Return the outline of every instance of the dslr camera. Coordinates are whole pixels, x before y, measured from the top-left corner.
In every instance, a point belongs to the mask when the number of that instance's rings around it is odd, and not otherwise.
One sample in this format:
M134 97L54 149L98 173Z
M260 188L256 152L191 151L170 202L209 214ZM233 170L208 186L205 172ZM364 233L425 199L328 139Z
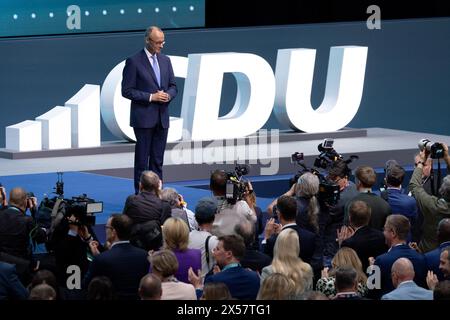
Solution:
M227 177L226 186L226 196L227 202L231 204L235 204L238 200L242 200L247 190L248 183L242 177L249 173L249 167L246 165L236 165L234 172L226 172Z
M430 156L433 159L438 159L443 158L444 154L444 146L441 144L443 143L433 142L428 139L424 138L419 141L418 146L420 150L421 151L425 150Z

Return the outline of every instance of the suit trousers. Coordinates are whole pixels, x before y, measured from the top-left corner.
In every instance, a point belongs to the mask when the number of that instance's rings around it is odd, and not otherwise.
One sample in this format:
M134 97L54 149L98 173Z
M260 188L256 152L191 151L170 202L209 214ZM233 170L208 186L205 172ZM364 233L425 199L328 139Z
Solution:
M168 133L168 128L164 128L159 124L152 128L133 128L136 137L134 171L134 186L136 194L138 194L140 177L143 171L150 170L154 172L159 176L162 181L163 177L162 170L164 155Z

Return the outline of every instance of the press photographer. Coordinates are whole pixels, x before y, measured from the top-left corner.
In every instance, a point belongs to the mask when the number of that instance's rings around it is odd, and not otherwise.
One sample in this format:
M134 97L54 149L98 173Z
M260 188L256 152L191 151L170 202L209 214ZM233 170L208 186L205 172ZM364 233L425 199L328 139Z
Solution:
M26 210L35 211L37 200L35 197L28 197L26 191L22 188L13 188L10 193L9 201L9 205L3 208L0 212L0 260L9 263L15 264L21 279L26 282L29 278L31 272L39 267L39 262L32 258L32 249L30 243L30 236L34 235L34 238L43 241L46 239L46 231L35 224L33 216L26 215Z
M49 239L46 244L47 250L50 255L54 255L56 266L56 274L58 281L61 286L66 286L67 271L67 267L71 265L76 265L80 267L82 274L86 273L89 262L87 257L92 254L89 247L89 243L93 241L98 242L95 234L92 228L95 224L95 213L103 212L103 203L90 198L85 194L76 197L68 198L64 198L64 184L62 180L62 173L58 173L58 180L55 188L57 196L51 199L45 198L41 203L37 215L40 224L50 226ZM98 250L104 250L100 246Z
M235 226L243 219L247 219L255 223L257 219L255 213L243 199L247 187L241 177L249 171L239 166L235 168L235 172L230 172L228 173L222 170L216 170L211 174L210 183L210 188L218 202L218 211L216 214L211 233L217 236L230 235L235 233Z
M79 266L83 276L87 270L89 264L88 257L91 254L89 244L92 240L98 242L92 228L93 224L93 220L86 210L87 207L83 204L79 204L75 202L68 202L63 205L62 211L64 215L56 226L51 236L48 247L54 252L57 270L57 274L58 282L65 287L66 280L68 275L66 272L68 266L73 265Z
M439 221L445 218L450 218L450 175L445 176L439 188L439 194L436 196L427 194L422 185L422 178L423 168L428 158L432 156L436 158L443 158L448 168L450 167L450 158L447 144L443 143L418 143L421 150L419 154L419 160L413 173L409 185L409 189L416 200L420 211L423 215L424 220L423 227L423 235L418 248L424 253L435 249L439 245L436 232Z

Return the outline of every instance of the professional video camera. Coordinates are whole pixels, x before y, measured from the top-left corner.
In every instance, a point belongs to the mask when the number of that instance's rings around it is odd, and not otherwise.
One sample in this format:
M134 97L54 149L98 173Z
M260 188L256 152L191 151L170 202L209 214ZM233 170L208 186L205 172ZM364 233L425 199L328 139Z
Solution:
M334 162L340 159L342 159L342 156L335 151L333 147L334 141L333 139L327 138L322 143L318 145L318 151L320 152L319 156L315 159L314 164L315 167L325 169L329 169L333 163Z
M96 220L94 214L99 213L103 211L103 202L97 202L90 198L88 198L86 194L82 194L69 200L65 199L66 204L65 211L65 216L69 218L72 214L77 218L77 222L70 221L69 224L74 224L80 226L94 226Z
M238 200L242 200L246 191L247 191L248 182L245 179L241 178L249 173L249 166L245 165L236 165L234 172L226 172L227 176L226 187L226 196L227 202L231 204L235 204Z
M340 195L340 189L338 185L326 179L324 175L317 170L312 168L309 169L304 163L304 157L303 153L296 152L291 155L291 162L300 165L303 169L298 172L294 177L290 179L290 187L297 182L299 177L305 173L310 172L316 175L319 179L319 190L317 196L320 201L329 205L335 205L339 201Z
M444 154L444 147L441 143L435 142L429 141L431 140L424 138L426 139L421 139L418 144L420 151L426 150L427 154L428 152L430 156L433 159L438 159L443 158Z
M54 229L55 226L64 218L68 218L73 214L77 219L77 224L80 225L91 226L95 225L95 213L103 212L103 202L99 202L87 197L86 193L69 199L64 198L64 183L62 178L63 172L57 172L58 178L56 183L55 192L56 196L52 198L45 197L40 204L36 217L37 222L46 227Z
M334 139L327 138L317 147L320 153L314 162L314 167L319 169L307 168L304 162L304 154L297 152L291 155L291 162L300 165L303 169L298 172L294 177L290 179L290 187L297 182L299 177L306 172L310 172L319 177L319 186L318 199L323 202L331 206L336 204L340 198L340 186L326 178L328 171L333 165L333 163L339 160L343 161L347 164L351 163L354 159L358 159L358 156L352 155L346 160L343 159L342 155L338 154L333 148Z

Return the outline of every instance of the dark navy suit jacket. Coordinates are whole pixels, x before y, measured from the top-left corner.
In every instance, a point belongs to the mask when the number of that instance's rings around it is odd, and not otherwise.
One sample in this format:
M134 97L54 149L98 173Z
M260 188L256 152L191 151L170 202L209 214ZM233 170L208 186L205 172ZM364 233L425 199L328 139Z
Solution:
M155 74L152 68L144 49L126 60L126 64L123 71L122 88L122 95L131 100L130 126L136 128L153 128L160 122L163 128L169 128L169 118L168 103L149 102L150 94L156 93L159 89L169 94L172 100L177 95L177 89L173 69L169 58L162 54L157 54L157 57L160 70L160 78L161 86L158 85Z
M381 275L381 293L384 294L394 290L391 277L391 269L394 262L398 259L402 257L408 258L412 263L414 268L415 274L414 282L419 285L425 288L427 287L426 284L427 266L425 256L412 249L406 244L391 247L390 251L377 257L374 264L380 267Z
M126 299L132 299L136 300L138 297L138 289L141 278L149 272L149 263L147 259L148 254L145 250L135 247L128 243L115 244L111 249L106 251L95 257L91 264L84 280L86 289L92 279L97 276L106 276L110 279L119 298Z
M221 282L225 284L228 288L232 297L241 300L255 300L260 286L260 278L256 272L247 270L240 266L227 269L216 274L210 276L206 276L205 280L205 284L210 282L215 283Z
M348 247L352 248L356 252L362 263L364 273L369 265L368 257L376 257L388 251L388 247L385 243L385 238L382 232L368 226L364 226L357 230L353 235L353 236L347 239L342 242L341 247Z
M285 228L292 228L298 233L300 246L300 257L303 261L307 263L311 263L316 247L318 236L315 234L305 229L301 228L297 225L290 225ZM268 239L266 244L264 247L264 253L272 257L273 257L273 252L275 243L278 235L274 234Z
M440 255L442 251L445 247L450 246L450 241L449 241L442 243L439 247L433 250L426 253L425 252L425 256L427 264L427 269L433 271L436 275L440 281L444 280L444 276L440 270L439 267L440 259Z

